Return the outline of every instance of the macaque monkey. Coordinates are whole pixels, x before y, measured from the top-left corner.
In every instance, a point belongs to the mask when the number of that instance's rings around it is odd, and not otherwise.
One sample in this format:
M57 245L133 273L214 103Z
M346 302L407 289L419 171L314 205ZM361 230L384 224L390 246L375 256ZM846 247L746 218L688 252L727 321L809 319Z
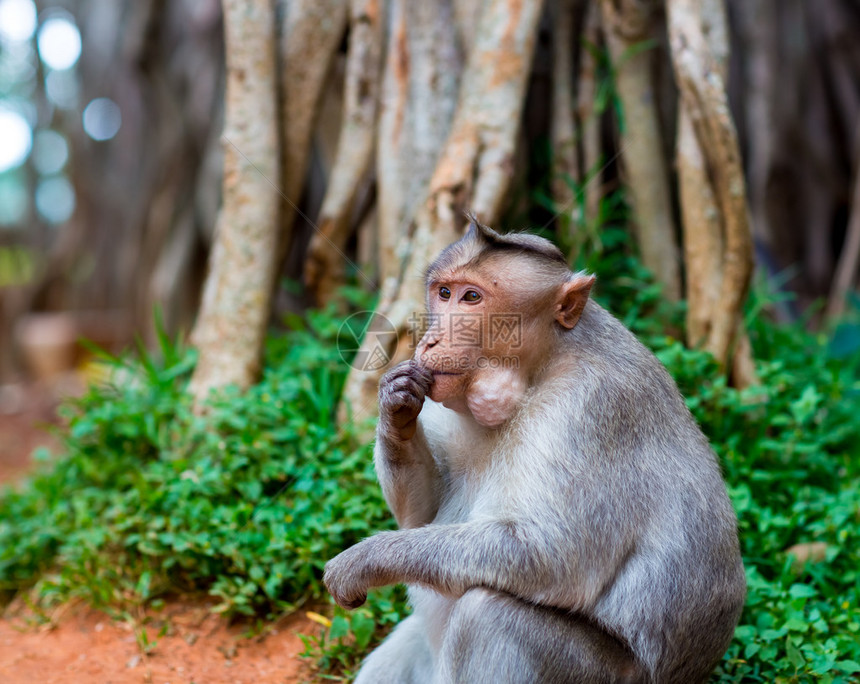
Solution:
M324 582L339 605L352 609L362 604L370 587L407 583L414 610L366 660L356 680L362 684L439 683L636 682L690 684L705 681L729 645L745 599L745 582L734 513L714 454L664 367L624 326L588 297L595 277L570 271L561 252L546 239L526 234L501 235L473 219L466 235L443 251L426 273L427 305L432 321L411 359L393 368L381 379L375 462L381 487L401 529L377 534L340 553L326 565Z

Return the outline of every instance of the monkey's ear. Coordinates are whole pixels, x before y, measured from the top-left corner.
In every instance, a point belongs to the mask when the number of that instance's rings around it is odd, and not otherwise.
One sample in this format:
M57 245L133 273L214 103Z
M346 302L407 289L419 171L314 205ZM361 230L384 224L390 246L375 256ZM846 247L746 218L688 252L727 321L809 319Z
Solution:
M561 286L555 312L555 318L564 327L570 329L575 327L584 309L592 287L596 279L594 275L576 275L572 280Z

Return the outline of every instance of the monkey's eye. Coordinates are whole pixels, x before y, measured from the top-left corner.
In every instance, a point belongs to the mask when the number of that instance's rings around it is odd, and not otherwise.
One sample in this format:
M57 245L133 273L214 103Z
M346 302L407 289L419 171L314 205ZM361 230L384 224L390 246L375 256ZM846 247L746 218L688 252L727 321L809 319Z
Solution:
M481 299L481 295L477 292L473 290L468 290L463 296L461 300L472 303L479 301Z
M439 295L442 299L446 300L450 299L451 296L451 292L449 288L445 287L441 287L439 291Z

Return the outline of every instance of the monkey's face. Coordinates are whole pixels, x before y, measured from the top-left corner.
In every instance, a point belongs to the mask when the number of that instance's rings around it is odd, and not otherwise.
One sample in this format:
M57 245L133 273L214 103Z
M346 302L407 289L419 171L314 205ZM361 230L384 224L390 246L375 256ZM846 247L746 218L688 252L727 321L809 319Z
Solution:
M415 360L432 372L434 380L429 397L454 410L471 413L480 424L490 427L501 425L513 415L527 387L528 355L523 352L524 335L529 332L520 312L512 311L507 298L499 286L500 279L451 278L430 283L428 292L430 315L428 330L419 343L415 353Z
M554 355L565 331L574 327L583 311L594 280L592 276L571 273L562 252L542 238L521 235L503 236L474 221L464 237L444 250L427 270L427 306L430 316L427 331L416 348L414 359L434 375L429 397L453 410L471 414L479 424L489 427L501 426L514 415L533 379Z

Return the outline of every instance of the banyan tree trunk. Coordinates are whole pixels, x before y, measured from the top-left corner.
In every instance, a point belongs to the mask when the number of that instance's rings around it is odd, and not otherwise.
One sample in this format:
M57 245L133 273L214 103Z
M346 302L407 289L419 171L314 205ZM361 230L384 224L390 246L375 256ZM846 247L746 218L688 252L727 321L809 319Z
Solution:
M392 0L386 66L383 80L377 151L379 275L383 301L396 293L402 274L402 262L409 245L408 230L414 213L424 196L442 148L448 135L456 106L463 61L456 34L451 30L455 11L448 0L432 3L417 3L406 0Z
M199 315L191 338L199 350L199 358L189 389L199 404L212 388L234 384L245 389L257 379L275 269L280 176L279 171L276 88L275 18L271 0L224 0L224 16L227 62L226 102L225 108L223 205L220 213Z
M279 77L283 144L282 156L283 200L279 246L279 252L284 253L288 245L296 209L301 200L306 178L314 123L332 59L346 28L349 0L280 0L281 28L279 39Z
M599 49L601 34L601 14L599 4L600 0L585 0L586 4L582 27L577 89L577 117L579 128L580 148L578 182L584 195L584 214L583 218L586 223L593 223L598 219L599 206L603 191L602 186L602 170L599 166L601 161L600 128L599 112L596 111L597 60L594 53Z
M643 261L662 285L666 296L675 301L681 298L680 266L670 199L668 170L665 163L653 73L653 52L648 43L653 37L653 16L656 5L655 0L602 0L604 32L613 64L618 94L621 100L624 114L621 135L621 157L632 202L639 245Z
M680 92L678 154L678 166L688 280L688 342L710 351L722 366L733 369L735 383L743 387L756 382L750 351L742 325L742 308L748 289L754 263L743 172L735 128L731 118L725 86L728 44L724 9L720 0L667 0L667 11L673 63Z
M856 286L860 264L860 129L855 140L854 185L847 232L842 254L836 269L827 308L827 316L832 319L839 318L844 312L846 297L851 288Z
M577 42L574 38L575 0L557 0L553 7L554 15L552 91L551 132L553 163L552 193L557 212L563 217L562 228L572 232L575 228L576 198L572 181L577 177L577 147L575 133L573 82L573 49Z
M318 229L311 239L306 258L305 280L317 304L322 305L330 299L336 287L343 282L347 258L344 253L353 223L356 201L372 165L385 19L381 0L352 0L350 10L350 34L345 87L343 120L337 147L337 153L318 221Z

